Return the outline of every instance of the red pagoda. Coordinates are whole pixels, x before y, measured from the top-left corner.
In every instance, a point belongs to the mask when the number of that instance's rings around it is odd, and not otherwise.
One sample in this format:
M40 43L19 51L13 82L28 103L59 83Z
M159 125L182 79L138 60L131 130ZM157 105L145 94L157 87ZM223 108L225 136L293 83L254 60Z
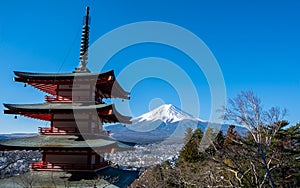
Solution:
M54 74L48 73L15 72L15 81L30 85L48 94L45 98L45 102L40 104L4 104L5 108L4 113L9 114L20 115L50 122L50 127L39 127L39 135L32 137L8 140L0 142L1 149L8 150L38 150L42 151L42 161L31 164L32 169L41 170L57 169L70 170L94 170L102 168L108 165L101 154L118 150L125 150L130 149L130 146L112 139L108 136L107 132L103 130L102 125L106 123L120 122L126 124L130 124L130 117L123 116L116 110L113 104L105 104L103 98L114 98L129 99L129 93L125 92L118 83L113 70L101 73L92 73L86 68L89 40L89 7L87 7L82 32L82 37L80 53L80 66L70 73L58 73Z

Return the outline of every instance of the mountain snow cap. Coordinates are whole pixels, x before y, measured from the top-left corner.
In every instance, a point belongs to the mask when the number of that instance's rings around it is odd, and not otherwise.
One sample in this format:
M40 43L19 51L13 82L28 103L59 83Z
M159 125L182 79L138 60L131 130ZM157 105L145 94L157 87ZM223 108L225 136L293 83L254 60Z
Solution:
M195 118L191 116L191 115L187 113L182 111L176 107L171 104L164 104L153 110L138 117L132 119L133 122L136 123L144 121L155 121L159 120L165 122L165 123L168 122L172 123L184 120L189 120L200 121L205 122L205 121L198 118Z

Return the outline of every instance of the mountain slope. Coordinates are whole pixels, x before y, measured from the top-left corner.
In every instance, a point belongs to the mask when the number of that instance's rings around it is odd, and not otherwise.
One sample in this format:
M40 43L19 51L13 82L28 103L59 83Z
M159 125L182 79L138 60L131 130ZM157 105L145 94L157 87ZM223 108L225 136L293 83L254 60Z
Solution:
M120 124L108 126L106 130L110 131L112 137L117 140L126 142L143 143L148 143L159 142L167 140L175 140L181 142L183 141L184 136L186 128L190 127L194 129L201 128L203 131L207 125L207 121L192 117L191 115L180 110L174 106L170 104L165 104L149 112L138 117L132 119L133 124L124 126Z

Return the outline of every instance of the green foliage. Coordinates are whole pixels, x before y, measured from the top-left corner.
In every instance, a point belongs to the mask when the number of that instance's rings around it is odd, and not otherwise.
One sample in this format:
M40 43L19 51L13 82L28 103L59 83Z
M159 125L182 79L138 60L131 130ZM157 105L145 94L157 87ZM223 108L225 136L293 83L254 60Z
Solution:
M230 125L228 128L226 137L224 141L224 146L228 146L234 144L234 140L237 140L237 133L234 129L235 127L234 125Z
M203 133L201 129L199 128L197 128L194 132L192 136L192 140L193 139L201 140L203 136Z
M186 129L186 131L184 141L184 145L185 145L189 142L193 135L193 129L189 127Z
M228 128L225 138L222 132L215 133L213 129L207 129L204 135L201 129L197 129L193 132L187 129L186 138L186 142L180 153L180 160L174 168L167 162L157 166L147 173L141 181L147 184L147 187L269 187L270 183L266 177L263 183L259 182L257 178L264 178L266 173L257 151L257 145L250 133L242 138L236 131L233 125ZM281 187L296 187L300 185L300 122L294 126L288 127L288 122L282 121L277 125L280 125L280 129L273 138L268 150L267 157L272 177L276 186ZM203 151L199 151L200 143L203 138L207 138L205 142L211 145ZM265 127L271 131L271 127Z
M223 135L222 131L219 131L212 128L208 127L205 132L205 134L202 140L202 144L206 147L203 148L205 149L204 152L206 155L214 155L216 151L222 148L224 143L225 139Z
M199 152L199 145L201 140L203 136L203 131L202 133L201 129L196 129L191 137L187 142L183 148L180 153L180 156L181 160L192 163L199 162L199 161L204 159L204 155L203 154ZM186 135L188 135L187 133Z
M277 133L271 147L279 154L275 156L279 166L278 168L274 169L273 173L275 177L276 182L279 186L284 184L290 187L294 187L300 184L300 123L293 126L286 128L288 124L287 121Z
M219 131L215 139L215 145L217 150L218 148L218 150L223 148L224 142L225 142L225 138L222 131Z

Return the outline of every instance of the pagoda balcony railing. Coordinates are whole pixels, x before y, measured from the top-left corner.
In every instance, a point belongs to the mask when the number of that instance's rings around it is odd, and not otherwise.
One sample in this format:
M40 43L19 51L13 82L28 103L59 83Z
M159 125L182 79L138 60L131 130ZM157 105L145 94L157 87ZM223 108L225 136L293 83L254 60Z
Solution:
M85 131L87 132L82 131L80 132L78 128L70 127L60 127L60 129L59 129L55 127L51 129L50 127L38 127L39 131L39 134L44 135L71 135L85 133L94 133L106 135L109 135L109 132L107 131L97 129L93 129L90 131Z
M74 101L72 102L78 101L76 102L87 101L94 101L96 100L95 97L87 97L81 96L71 97L73 96L69 97L65 97L59 96L58 97L52 96L45 96L45 101L50 102L70 102Z
M79 164L61 163L51 163L40 161L42 162L35 162L31 163L31 169L36 170L90 170L101 169L109 166L110 165L109 162L106 161L100 164L93 164L89 165L85 164Z
M63 102L72 102L72 99L64 97L58 96L60 97L46 96L45 97L45 101L50 102L56 102L54 101Z
M60 135L73 134L79 133L79 130L77 128L65 127L60 127L60 129L56 128L52 128L52 129L49 127L38 127L39 129L39 133L42 135L47 135L56 134Z

